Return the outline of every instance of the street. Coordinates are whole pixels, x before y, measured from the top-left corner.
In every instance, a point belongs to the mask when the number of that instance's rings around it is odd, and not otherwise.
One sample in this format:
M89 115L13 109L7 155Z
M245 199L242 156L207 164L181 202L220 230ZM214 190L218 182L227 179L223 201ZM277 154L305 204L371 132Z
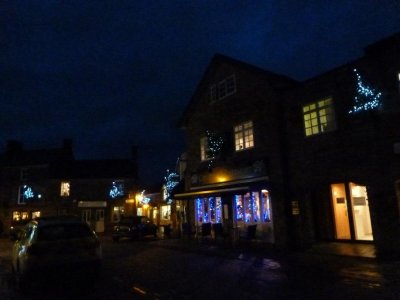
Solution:
M104 262L101 274L96 278L76 276L66 279L65 276L45 278L34 284L31 291L19 292L13 284L10 262L11 242L6 239L0 239L0 299L87 299L262 299L400 299L400 262L379 262L373 259L367 259L341 256L298 253L277 257L270 257L263 255L228 249L220 250L214 243L202 244L195 242L190 243L177 240L166 240L149 238L141 241L124 240L115 244L108 238L103 238L103 250Z

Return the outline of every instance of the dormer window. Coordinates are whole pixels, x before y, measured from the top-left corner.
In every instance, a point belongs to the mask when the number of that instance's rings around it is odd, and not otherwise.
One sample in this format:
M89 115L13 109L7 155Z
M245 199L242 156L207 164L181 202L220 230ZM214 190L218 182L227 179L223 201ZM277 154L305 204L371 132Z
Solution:
M236 82L235 75L231 75L223 80L216 84L211 85L210 92L211 103L220 100L236 93Z

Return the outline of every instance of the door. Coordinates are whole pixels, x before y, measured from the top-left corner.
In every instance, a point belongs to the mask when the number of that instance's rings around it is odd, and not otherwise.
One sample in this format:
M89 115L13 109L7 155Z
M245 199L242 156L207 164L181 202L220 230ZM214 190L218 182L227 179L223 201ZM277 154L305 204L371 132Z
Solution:
M104 209L97 209L95 213L96 213L95 217L95 231L100 233L104 232Z
M352 240L373 240L371 221L368 197L366 186L364 186L353 183L343 184L345 183L331 184L332 203L334 218L336 238L339 239Z
M373 238L371 222L369 206L369 203L366 186L363 186L352 183L349 183L349 186L351 198L352 209L354 224L354 231L356 240L373 240Z
M345 188L345 184L331 184L332 202L336 233L336 239L351 239L350 227L349 220L347 205L346 193Z

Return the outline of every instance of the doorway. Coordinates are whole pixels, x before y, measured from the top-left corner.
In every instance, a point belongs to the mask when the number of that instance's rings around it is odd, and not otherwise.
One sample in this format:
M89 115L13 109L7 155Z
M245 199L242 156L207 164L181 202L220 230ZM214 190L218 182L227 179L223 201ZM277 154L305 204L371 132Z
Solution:
M99 233L105 232L104 231L104 210L102 209L96 209L96 213L95 218L96 221L95 226L95 231Z
M333 211L334 218L336 239L347 240L372 241L373 237L369 205L367 190L366 186L359 185L354 183L340 183L336 184L331 184L331 191Z

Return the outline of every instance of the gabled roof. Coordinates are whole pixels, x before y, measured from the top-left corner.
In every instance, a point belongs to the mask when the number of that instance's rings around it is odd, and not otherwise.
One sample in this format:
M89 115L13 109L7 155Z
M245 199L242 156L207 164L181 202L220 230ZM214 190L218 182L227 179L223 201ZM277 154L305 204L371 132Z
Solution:
M182 127L188 115L196 104L199 99L198 94L204 87L207 78L209 78L214 71L222 64L226 64L231 65L260 77L269 82L270 86L277 90L283 88L294 85L299 82L287 76L275 73L262 69L258 67L236 59L217 53L213 57L207 67L195 91L183 113L178 123L178 127Z

